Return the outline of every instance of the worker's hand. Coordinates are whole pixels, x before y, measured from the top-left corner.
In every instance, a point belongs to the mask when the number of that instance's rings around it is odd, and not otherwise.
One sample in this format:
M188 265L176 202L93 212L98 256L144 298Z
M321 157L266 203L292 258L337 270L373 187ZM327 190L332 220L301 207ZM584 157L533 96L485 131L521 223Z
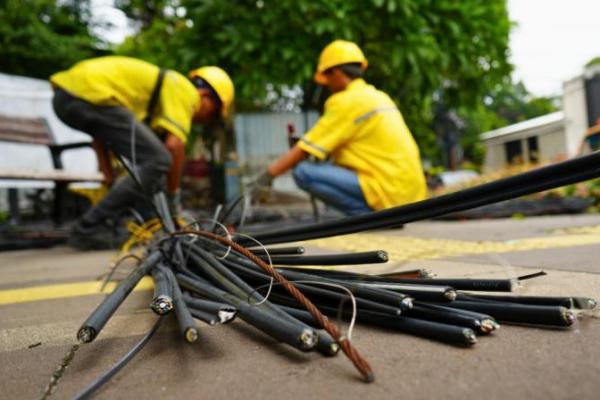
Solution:
M256 185L260 187L267 188L271 188L274 177L270 175L268 171L265 171L259 175L256 179Z
M174 192L166 194L168 207L172 217L174 218L180 215L182 211L181 196L181 192L179 189Z
M271 189L273 178L268 171L264 171L264 172L254 177L254 178L248 186L248 190L247 193L252 199L263 200L267 197Z

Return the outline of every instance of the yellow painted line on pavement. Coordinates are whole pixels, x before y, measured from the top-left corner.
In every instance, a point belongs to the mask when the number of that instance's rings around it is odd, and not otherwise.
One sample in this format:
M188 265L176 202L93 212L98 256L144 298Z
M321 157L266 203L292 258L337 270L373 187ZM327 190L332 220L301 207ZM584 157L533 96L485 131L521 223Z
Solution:
M384 250L388 252L391 262L401 262L490 253L504 253L521 251L571 247L585 245L600 244L600 230L589 230L590 233L564 234L551 236L504 241L471 241L444 239L424 239L420 238L374 234L356 234L315 240L308 242L312 245L326 249L351 252L375 250Z
M308 242L312 245L326 249L351 252L383 249L388 252L391 262L401 262L480 254L513 252L520 251L571 247L585 245L600 244L600 226L556 230L550 236L504 241L473 241L442 239L428 239L372 233L368 234L356 234L315 240ZM49 285L15 289L0 290L0 305L89 295L103 293L109 293L116 287L116 283L110 282L102 292L100 290L102 283L98 281L83 282ZM147 290L153 288L153 280L149 277L144 277L136 287L134 291Z
M105 293L106 294L111 293L116 287L116 282L109 282L101 292L102 281L87 281L81 282L61 284L48 285L24 288L0 290L0 305L64 298ZM153 288L153 281L151 277L144 277L133 290L135 291L148 290Z

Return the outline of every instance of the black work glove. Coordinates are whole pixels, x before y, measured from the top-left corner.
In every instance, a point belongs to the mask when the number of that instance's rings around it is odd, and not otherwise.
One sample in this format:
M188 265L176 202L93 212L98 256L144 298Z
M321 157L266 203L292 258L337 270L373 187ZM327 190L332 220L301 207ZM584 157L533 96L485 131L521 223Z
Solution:
M261 188L271 188L274 177L270 175L268 171L265 171L259 175L256 179L256 185Z
M248 195L253 199L260 199L267 196L270 191L274 177L269 174L268 171L264 171L264 172L256 176L251 182L248 186Z

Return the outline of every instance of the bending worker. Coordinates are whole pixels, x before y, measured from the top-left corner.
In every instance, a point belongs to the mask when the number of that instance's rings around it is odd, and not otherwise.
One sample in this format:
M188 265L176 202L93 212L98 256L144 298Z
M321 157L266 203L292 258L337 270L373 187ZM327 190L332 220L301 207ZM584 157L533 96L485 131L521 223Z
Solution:
M108 56L81 61L68 70L54 74L50 79L55 89L53 105L56 114L66 125L91 135L98 158L99 166L111 188L100 203L88 210L73 228L70 243L81 248L101 248L114 246L114 228L106 223L128 207L140 202L141 195L151 198L154 193L164 188L166 177L166 193L172 210L177 208L179 201L179 187L185 156L185 144L193 122L207 122L213 118L225 116L234 98L233 82L224 70L213 66L200 68L190 72L189 79L175 71L161 69L154 65L138 59L118 56ZM108 150L128 160L142 185L141 189L128 174L113 183L114 177L109 163Z
M422 200L426 195L426 185L418 148L398 109L388 95L367 84L361 77L367 66L367 60L358 46L352 42L336 40L323 49L314 79L319 84L327 87L332 94L325 103L324 113L315 126L300 139L295 147L269 166L267 172L259 178L257 184L268 185L271 179L280 175L293 168L293 176L297 185L325 203L348 215L354 215ZM309 154L325 162L317 163L304 161Z

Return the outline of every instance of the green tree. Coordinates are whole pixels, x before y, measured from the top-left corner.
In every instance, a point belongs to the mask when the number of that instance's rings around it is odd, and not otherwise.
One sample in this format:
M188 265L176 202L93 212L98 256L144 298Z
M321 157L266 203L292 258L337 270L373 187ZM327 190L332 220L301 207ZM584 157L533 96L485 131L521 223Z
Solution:
M82 59L100 54L101 42L90 34L88 27L90 20L89 0L80 1L76 0L1 0L0 5L0 61L0 71L10 73L41 78L46 78L53 73L65 68Z
M511 72L511 67L507 59L508 40L510 27L505 0L346 0L177 0L153 1L123 0L120 5L130 16L143 15L149 2L155 5L151 18L143 18L141 32L125 42L120 51L166 66L184 71L201 64L217 64L230 72L236 84L238 109L266 108L277 102L294 85L300 85L311 98L314 88L312 77L320 50L331 41L338 38L356 41L364 50L371 64L365 78L395 98L426 155L435 151L435 136L430 127L432 95L441 89L449 106L476 105L498 83Z
M600 56L596 56L598 57L595 57L586 63L585 67L590 67L596 65L600 65Z

